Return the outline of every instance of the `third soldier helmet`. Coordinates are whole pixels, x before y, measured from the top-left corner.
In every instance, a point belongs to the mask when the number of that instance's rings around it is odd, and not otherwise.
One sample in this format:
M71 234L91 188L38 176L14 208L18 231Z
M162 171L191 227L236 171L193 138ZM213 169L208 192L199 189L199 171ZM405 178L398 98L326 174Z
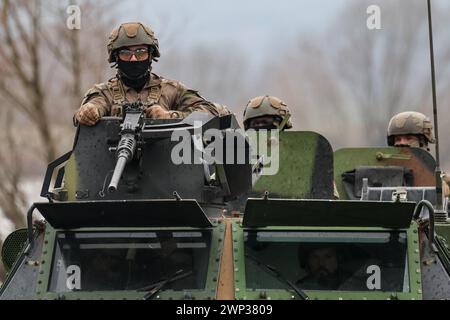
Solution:
M388 128L387 140L389 146L394 146L395 136L402 135L417 135L420 139L422 145L426 146L430 143L434 143L435 141L432 130L433 130L433 126L429 118L423 114L418 112L409 111L407 112L403 112L396 115L390 120Z
M245 129L247 130L249 121L251 119L269 115L279 118L281 123L286 117L290 117L290 112L286 104L280 99L274 96L265 95L253 98L248 103L244 111L244 118L243 120ZM286 129L292 128L292 122L288 119L284 127Z
M158 40L155 36L153 31L147 26L139 22L132 22L128 23L122 23L119 27L114 29L111 33L109 39L107 47L109 59L107 60L111 63L116 62L117 58L115 54L116 50L117 50L123 47L138 45L147 45L149 46L152 58L155 60L160 57L159 46Z

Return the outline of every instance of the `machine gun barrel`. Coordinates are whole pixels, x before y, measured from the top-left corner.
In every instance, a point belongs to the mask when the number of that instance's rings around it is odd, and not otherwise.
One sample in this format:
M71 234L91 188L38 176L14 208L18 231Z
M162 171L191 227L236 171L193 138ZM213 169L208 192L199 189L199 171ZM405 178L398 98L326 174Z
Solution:
M117 190L117 187L126 165L129 162L133 159L137 145L135 136L132 134L124 134L121 139L118 146L117 151L117 160L113 174L108 189L109 192L113 192Z
M132 104L124 107L125 115L122 127L121 138L116 150L117 160L110 183L107 190L111 193L116 191L120 180L125 169L127 163L133 160L138 143L137 142L138 138L137 137L140 133L141 127L143 123L143 112L141 104Z
M127 161L128 160L124 157L119 157L116 164L113 175L110 182L108 189L109 192L115 192L117 189L118 184L120 180L126 165Z

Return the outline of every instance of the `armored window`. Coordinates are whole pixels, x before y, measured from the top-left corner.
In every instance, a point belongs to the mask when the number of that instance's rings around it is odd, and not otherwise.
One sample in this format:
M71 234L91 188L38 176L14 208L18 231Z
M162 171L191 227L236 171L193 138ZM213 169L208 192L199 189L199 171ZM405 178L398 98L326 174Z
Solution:
M76 291L129 291L140 290L171 277L178 272L187 275L168 284L165 289L177 290L205 288L211 240L211 233L207 231L178 232L172 231L160 231L156 232L63 232L57 233L55 253L52 268L49 291L58 293Z
M279 278L268 272L266 266L275 268L285 280L289 280L301 289L308 290L343 291L368 291L409 292L409 278L407 258L406 232L290 232L272 231L274 232L245 232L245 268L246 285L248 289L291 289Z

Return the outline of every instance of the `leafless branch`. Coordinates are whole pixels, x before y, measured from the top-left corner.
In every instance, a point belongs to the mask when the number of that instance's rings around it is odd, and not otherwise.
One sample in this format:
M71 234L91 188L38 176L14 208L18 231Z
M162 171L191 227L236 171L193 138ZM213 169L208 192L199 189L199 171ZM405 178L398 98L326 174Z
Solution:
M31 86L31 82L25 71L22 66L21 61L23 61L22 56L19 52L16 42L13 41L12 36L13 32L9 23L9 18L8 20L10 9L11 4L9 0L4 0L4 5L2 9L2 17L1 21L4 31L6 46L1 46L1 48L9 48L11 52L9 55L5 53L1 54L4 56L9 56L8 60L14 68L19 78L27 88Z

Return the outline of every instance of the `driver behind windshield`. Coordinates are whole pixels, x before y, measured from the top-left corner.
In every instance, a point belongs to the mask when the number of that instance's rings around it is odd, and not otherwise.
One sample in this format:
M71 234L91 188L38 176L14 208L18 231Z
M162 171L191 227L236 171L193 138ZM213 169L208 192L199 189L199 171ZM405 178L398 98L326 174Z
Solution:
M338 250L332 246L300 246L298 252L298 256L301 267L307 271L307 275L295 283L302 289L311 290L337 290L339 286L351 275L342 270L341 261Z

